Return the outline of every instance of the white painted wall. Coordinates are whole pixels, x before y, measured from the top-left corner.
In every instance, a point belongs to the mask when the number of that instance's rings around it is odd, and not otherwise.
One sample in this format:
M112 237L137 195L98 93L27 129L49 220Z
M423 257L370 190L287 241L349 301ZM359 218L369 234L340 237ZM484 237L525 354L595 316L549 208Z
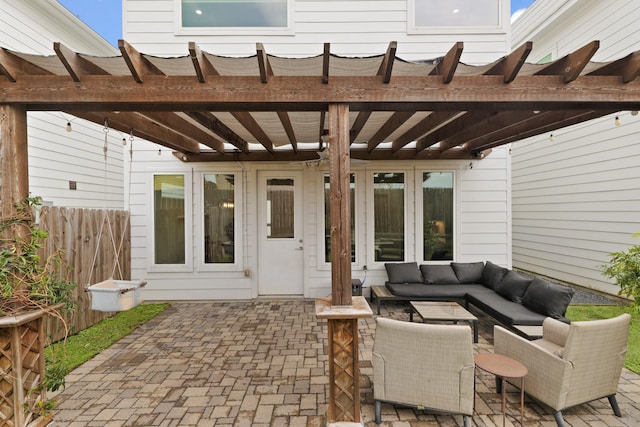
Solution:
M243 164L229 163L199 163L181 164L167 149L158 154L158 147L150 143L135 140L131 193L132 233L132 277L148 279L149 285L143 290L147 300L222 299L235 298L248 299L258 296L258 252L256 236L258 232L257 179L259 170L284 171L302 170L304 192L304 296L311 298L328 296L331 292L330 265L323 262L323 237L322 175L328 172L327 168L305 167L301 164L248 162ZM386 277L383 263L373 262L373 249L367 235L371 235L371 218L367 213L372 173L382 170L406 172L408 203L407 216L408 238L416 235L417 208L414 195L418 174L423 171L454 171L455 177L457 214L455 227L459 233L455 241L456 261L491 260L506 267L511 265L509 158L505 149L497 149L483 161L474 161L470 170L469 161L375 162L352 166L352 171L356 173L356 213L359 230L357 234L357 259L353 265L352 276L361 279L365 278L364 265L368 268L365 287L384 284ZM149 214L152 203L150 191L150 173L173 173L177 171L188 171L193 177L191 203L188 215L193 225L192 253L188 269L155 271L150 267L149 250L152 245ZM238 265L218 272L201 265L200 230L201 195L198 181L199 173L204 172L235 172L241 175L244 188L242 226L236 232L244 244ZM416 238L408 241L407 260L416 260ZM251 277L245 277L244 269L251 270Z
M618 113L622 125L615 127L613 115L553 132L555 141L550 142L548 134L513 143L513 266L578 285L616 294L619 288L601 274L599 266L608 261L610 252L621 250L639 242L630 236L640 229L640 115L633 116L627 111ZM599 1L595 0L538 0L513 26L513 47L529 40L533 41L533 50L528 60L534 62L550 53L555 60L593 40L600 40L600 49L592 60L601 61L620 58L640 49L640 35L636 29L640 18L640 2L624 0Z
M215 33L205 30L198 32L191 30L189 34L184 34L176 23L181 0L123 0L123 37L141 52L164 56L183 56L188 54L188 42L195 41L204 51L223 56L250 56L256 54L255 45L262 42L268 54L289 57L308 57L322 54L324 42L331 43L331 53L347 56L366 56L383 54L391 41L398 41L397 56L408 60L436 58L443 55L458 41L464 41L462 61L471 64L483 64L497 59L510 50L506 35L509 28L509 2L502 1L502 27L490 32L434 31L429 34L407 34L407 0L293 0L295 25L294 33L286 35Z
M123 151L120 132L111 130L108 134L108 155L106 163L103 155L104 135L103 128L60 112L29 112L28 117L28 133L30 192L35 196L41 196L47 202L59 206L74 207L123 208L124 198L123 187L124 179L122 161ZM0 46L13 51L43 55L55 55L52 44L57 40L74 51L98 55L117 55L117 50L54 0L34 0L24 1L0 0ZM77 190L69 190L69 181L77 181ZM67 132L65 128L69 120L73 131Z
M132 232L132 277L148 279L149 284L143 291L149 300L247 298L258 297L258 251L256 235L258 231L257 180L259 170L303 170L304 193L304 296L311 298L328 296L331 292L330 265L323 261L323 221L322 176L327 170L286 163L181 163L164 149L158 157L158 145L135 142L131 192ZM407 1L403 0L295 1L295 31L290 35L181 34L175 25L177 0L123 0L123 38L141 52L162 56L185 56L189 41L195 41L204 51L223 56L254 56L257 41L262 43L269 54L288 57L307 57L321 54L325 42L331 43L331 53L347 56L383 55L391 41L398 41L397 57L410 60L435 58L443 55L458 41L464 41L463 61L472 64L485 64L504 56L510 49L508 37L509 4L503 1L503 26L491 32L433 32L429 34L408 34L407 29ZM481 161L474 161L471 169L469 161L373 162L364 165L351 165L356 176L357 259L353 266L352 277L365 278L364 265L368 269L365 286L382 285L386 279L384 264L373 262L373 232L370 214L371 175L374 171L389 170L405 172L407 180L407 261L416 260L417 207L415 193L419 171L455 171L456 225L455 254L457 262L489 260L511 268L510 158L501 147ZM153 172L171 172L177 170L190 172L195 179L203 171L238 171L243 177L243 225L236 235L242 235L243 249L240 265L223 271L213 271L202 268L199 240L202 234L199 227L200 197L198 185L193 184L190 215L193 226L192 257L188 271L153 271L148 257L151 238L149 234L150 176ZM244 270L251 271L251 277L245 277Z

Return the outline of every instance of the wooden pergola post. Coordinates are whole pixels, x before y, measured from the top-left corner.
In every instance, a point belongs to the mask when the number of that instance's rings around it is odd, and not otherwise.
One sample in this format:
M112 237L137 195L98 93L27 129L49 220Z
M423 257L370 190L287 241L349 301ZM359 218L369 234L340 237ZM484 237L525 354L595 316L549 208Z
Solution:
M27 141L27 114L24 106L0 104L0 218L7 218L15 213L15 203L19 202L29 196L28 156Z
M350 146L349 131L349 107L345 104L330 104L328 118L329 125L330 169L330 199L332 295L330 299L318 299L316 303L317 317L328 319L329 385L328 424L340 423L341 427L348 423L361 424L358 349L358 318L372 317L372 312L363 296L352 297L351 268L350 164L349 157Z

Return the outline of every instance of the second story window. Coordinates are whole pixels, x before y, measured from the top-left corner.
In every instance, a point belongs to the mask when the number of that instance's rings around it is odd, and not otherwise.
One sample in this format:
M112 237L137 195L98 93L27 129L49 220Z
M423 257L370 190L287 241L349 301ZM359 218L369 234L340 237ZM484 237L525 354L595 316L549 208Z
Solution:
M503 6L501 0L408 0L409 11L409 31L421 33L427 31L459 28L466 29L483 29L487 30L500 28L504 24L501 19L503 15Z
M289 0L181 0L182 22L182 28L286 28L288 24L288 6Z

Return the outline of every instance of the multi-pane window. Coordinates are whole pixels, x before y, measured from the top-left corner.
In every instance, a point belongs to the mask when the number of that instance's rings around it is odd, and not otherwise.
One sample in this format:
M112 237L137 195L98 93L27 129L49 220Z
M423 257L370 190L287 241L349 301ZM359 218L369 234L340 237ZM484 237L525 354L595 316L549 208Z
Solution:
M449 27L496 27L500 25L500 0L412 0L414 7L414 27L418 28Z
M330 179L329 174L324 174L324 215L325 255L325 262L331 262L331 235L330 230L331 226L330 217ZM356 258L356 246L355 215L355 174L351 173L350 176L350 216L351 238L351 262L355 262Z
M154 175L153 181L154 199L154 264L184 264L186 259L185 252L185 176L181 174L167 174L165 175Z
M288 0L182 0L182 28L198 27L213 28L283 28L288 26Z
M422 174L423 232L423 261L438 260L453 260L453 227L454 209L453 172L426 172Z
M404 261L405 255L405 173L374 173L373 191L374 197L374 239L375 261Z
M235 176L231 174L220 174L205 174L203 178L204 198L203 208L204 228L204 257L205 263L235 263Z

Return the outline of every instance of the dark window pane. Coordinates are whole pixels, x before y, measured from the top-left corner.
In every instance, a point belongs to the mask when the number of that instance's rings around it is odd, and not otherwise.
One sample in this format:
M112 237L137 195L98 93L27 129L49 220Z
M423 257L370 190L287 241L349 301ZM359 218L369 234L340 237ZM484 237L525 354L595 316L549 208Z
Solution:
M374 173L374 239L375 261L405 261L405 238L404 234L405 224L404 200L405 194L405 178L404 173Z
M431 172L423 174L422 184L423 210L423 237L424 261L435 260L454 260L453 245L453 172Z
M235 177L231 174L205 174L204 179L204 239L205 263L233 263L235 259L235 231L234 227L235 211L235 201L234 194Z
M185 197L184 192L185 188L183 175L154 175L154 220L155 264L185 264Z

